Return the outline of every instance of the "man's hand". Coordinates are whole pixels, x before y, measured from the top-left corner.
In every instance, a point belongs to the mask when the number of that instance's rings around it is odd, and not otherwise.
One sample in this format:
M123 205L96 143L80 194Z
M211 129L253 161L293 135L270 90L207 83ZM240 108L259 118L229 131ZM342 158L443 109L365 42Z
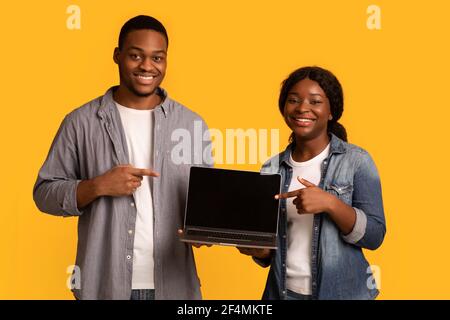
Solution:
M111 169L102 175L95 178L98 196L122 196L131 195L137 188L141 186L141 182L144 176L158 177L159 174L149 169L144 169L136 168L130 165L120 165Z
M81 209L96 199L101 196L122 196L131 195L139 187L140 187L143 176L159 177L159 174L149 169L143 169L135 168L130 165L120 165L113 168L101 175L92 179L82 181L78 184L77 193L77 206Z
M210 247L213 245L209 244L195 243L194 243L190 243L193 244L191 245L197 248L201 248L199 247L204 246ZM182 229L178 229L178 235L180 238L183 234L183 230Z

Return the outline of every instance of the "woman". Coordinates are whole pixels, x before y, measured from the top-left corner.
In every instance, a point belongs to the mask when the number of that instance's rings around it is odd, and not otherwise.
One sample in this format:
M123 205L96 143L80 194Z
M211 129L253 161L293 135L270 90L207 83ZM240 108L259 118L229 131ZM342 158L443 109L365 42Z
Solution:
M274 197L281 200L277 250L239 248L241 253L253 256L254 260L263 266L271 266L263 296L264 299L374 299L378 294L369 265L362 252L362 248L375 250L382 244L386 230L379 176L373 160L365 150L348 143L345 128L338 122L343 112L343 93L340 83L332 73L319 67L304 67L295 71L283 82L279 99L279 109L292 132L289 146L278 157L276 169L282 176L282 193ZM264 165L262 171L274 171L273 159Z

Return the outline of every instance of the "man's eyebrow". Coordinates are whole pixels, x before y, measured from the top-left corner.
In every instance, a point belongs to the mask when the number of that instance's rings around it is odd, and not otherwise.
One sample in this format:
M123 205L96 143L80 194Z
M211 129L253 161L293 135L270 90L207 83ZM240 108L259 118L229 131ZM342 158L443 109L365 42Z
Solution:
M126 50L137 50L141 52L145 52L143 51L145 50L139 47L133 46L130 47ZM156 50L152 52L154 53L162 53L166 54L167 53L166 50L160 49L162 50Z

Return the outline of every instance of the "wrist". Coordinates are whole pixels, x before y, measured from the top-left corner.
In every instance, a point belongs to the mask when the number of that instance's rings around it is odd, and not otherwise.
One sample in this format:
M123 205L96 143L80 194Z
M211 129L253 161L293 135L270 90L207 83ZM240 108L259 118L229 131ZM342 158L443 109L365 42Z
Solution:
M101 177L101 175L90 180L92 189L91 189L93 194L97 197L107 195L105 190L104 189Z
M327 202L326 210L325 211L332 216L334 215L337 210L335 209L338 207L338 203L340 200L335 196L331 194L329 194L329 199Z

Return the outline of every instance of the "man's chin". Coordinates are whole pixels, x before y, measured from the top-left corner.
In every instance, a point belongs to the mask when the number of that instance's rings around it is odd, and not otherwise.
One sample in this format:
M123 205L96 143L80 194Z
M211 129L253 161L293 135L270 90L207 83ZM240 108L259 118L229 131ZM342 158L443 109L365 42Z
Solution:
M151 90L139 90L135 88L131 88L131 90L130 91L135 95L143 98L148 97L154 94L155 94L157 89L155 88Z

